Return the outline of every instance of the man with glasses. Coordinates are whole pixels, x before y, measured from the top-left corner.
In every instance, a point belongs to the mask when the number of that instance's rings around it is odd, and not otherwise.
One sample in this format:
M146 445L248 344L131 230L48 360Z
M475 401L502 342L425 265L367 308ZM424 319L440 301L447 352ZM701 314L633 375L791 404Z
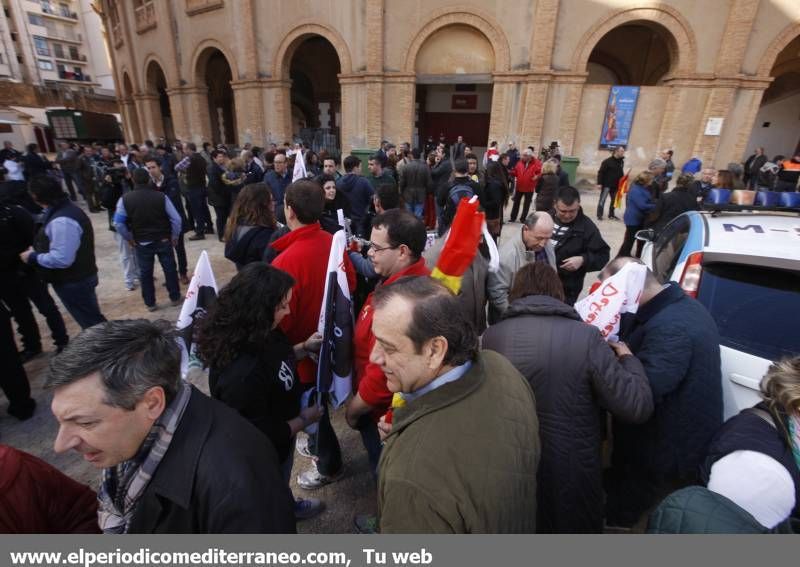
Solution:
M582 291L584 279L587 272L602 270L609 260L611 248L603 239L595 223L583 213L578 190L570 186L560 188L557 194L554 209L554 227L551 239L554 245L559 277L564 287L565 303L573 305Z
M353 341L356 393L347 406L346 418L349 425L360 431L373 474L377 474L377 466L381 451L381 446L376 423L391 406L392 395L386 384L386 377L380 368L369 361L370 353L375 343L375 338L372 332L372 294L370 292L357 318ZM426 241L426 230L423 222L409 211L401 209L391 209L375 217L372 223L371 239L368 257L377 275L383 279L381 285L389 285L405 276L429 276L429 271L422 256Z
M284 197L287 188L292 181L292 176L287 167L287 158L285 153L277 153L274 158L274 169L266 173L263 180L269 186L273 196L273 200L275 204L277 219L285 225L286 219L284 212Z
M508 297L516 272L527 263L539 261L546 263L555 269L556 265L555 255L551 238L554 226L552 217L547 212L533 212L526 218L520 232L520 236L511 238L500 248L500 269L495 272L490 272L487 281L487 288L489 299L489 314L490 324L499 321L509 304Z

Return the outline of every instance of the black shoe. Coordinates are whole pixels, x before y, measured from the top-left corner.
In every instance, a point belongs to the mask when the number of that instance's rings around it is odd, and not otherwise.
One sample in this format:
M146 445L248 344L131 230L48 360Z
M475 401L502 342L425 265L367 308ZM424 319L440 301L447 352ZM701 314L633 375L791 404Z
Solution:
M188 236L188 240L193 241L201 240L205 239L205 235L203 234L195 234L189 237Z
M113 226L109 226L109 230L113 232L116 232L116 228Z
M29 349L27 348L19 352L20 359L23 364L27 362L40 355L42 352L41 346L36 349Z
M28 400L20 404L10 404L7 410L10 415L21 421L27 420L33 416L35 410L36 404L35 400L29 397Z
M598 216L597 219L597 221L603 221L603 217L602 216Z
M205 234L215 234L215 229L212 227L207 227L205 231Z
M613 215L608 216L609 220L614 220L618 221L619 219L619 218Z

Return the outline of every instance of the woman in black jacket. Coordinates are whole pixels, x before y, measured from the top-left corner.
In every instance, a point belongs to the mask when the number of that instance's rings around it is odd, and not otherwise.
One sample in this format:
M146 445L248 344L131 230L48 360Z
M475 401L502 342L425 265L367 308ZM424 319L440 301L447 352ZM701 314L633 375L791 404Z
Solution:
M487 164L486 173L486 183L484 191L484 198L482 204L484 208L488 230L497 243L500 236L502 229L503 210L508 201L508 187L503 167L499 162L491 161Z
M224 237L225 243L225 257L236 264L237 270L241 270L247 264L263 260L271 238L277 227L274 211L275 206L271 191L264 182L247 185L242 188L227 222Z
M553 208L555 200L559 187L558 164L551 160L549 160L544 163L542 170L542 175L539 180L535 189L536 196L535 203L535 211L550 212Z
M482 339L482 348L502 353L531 384L535 395L542 451L537 480L537 531L541 533L599 533L603 530L602 444L604 436L605 410L626 421L641 423L648 419L653 410L652 393L643 367L623 343L606 343L597 329L583 322L573 308L565 304L561 283L555 271L546 264L537 262L525 265L517 272L509 297L510 305L500 322L488 328Z
M346 219L350 218L351 211L349 198L341 192L337 191L335 179L332 175L324 174L316 176L315 180L323 189L325 193L325 207L320 222L322 229L330 233L334 234L343 228L339 225L338 215L338 209L343 210L343 214Z
M296 371L296 361L319 349L321 338L316 333L302 343L292 346L278 325L288 313L294 279L286 273L265 263L252 263L247 266L224 287L202 325L198 342L198 354L209 369L209 384L212 397L220 400L240 413L267 436L275 448L284 470L284 479L288 482L291 471L295 437L298 432L319 420L322 410L316 405L301 409L302 389ZM322 503L317 499L296 500L296 517L302 520L322 511Z

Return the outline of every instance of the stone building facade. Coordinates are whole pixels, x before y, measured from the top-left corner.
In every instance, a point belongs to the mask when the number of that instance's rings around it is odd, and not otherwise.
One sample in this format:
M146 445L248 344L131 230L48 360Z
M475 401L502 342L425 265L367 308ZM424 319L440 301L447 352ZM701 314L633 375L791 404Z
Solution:
M718 166L746 156L751 135L772 84L781 81L778 99L800 96L800 3L796 0L502 0L432 0L408 2L377 0L300 0L293 2L258 0L102 0L102 5L125 130L132 141L165 136L188 140L263 145L311 132L334 137L341 150L376 147L382 139L423 145L428 136L444 132L449 139L460 133L475 148L485 147L489 140L539 147L558 140L564 154L577 156L588 172L608 154L598 144L611 84L641 85L628 148L632 167L643 165L662 148L673 148L677 165L694 156ZM800 136L800 116L794 112L794 122L768 125L760 140L781 129L785 147L766 148L768 154L793 152ZM723 119L720 134L706 134L709 118Z

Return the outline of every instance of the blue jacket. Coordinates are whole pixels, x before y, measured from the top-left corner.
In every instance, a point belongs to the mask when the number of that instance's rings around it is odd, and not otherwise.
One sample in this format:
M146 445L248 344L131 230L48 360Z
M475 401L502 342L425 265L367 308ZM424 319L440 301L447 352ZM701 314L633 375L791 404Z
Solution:
M269 170L264 176L263 181L269 186L272 193L276 208L276 211L282 211L284 202L284 196L287 188L292 181L292 173L287 171L284 176L280 176L273 170Z
M723 422L723 409L718 328L712 317L700 303L686 295L676 282L670 282L661 292L639 309L629 330L622 337L643 365L652 390L655 407L654 415L645 424L633 426L615 422L615 461L619 458L637 469L666 478L695 478L705 457L710 441Z
M656 205L648 188L642 186L637 184L633 184L627 196L626 207L624 214L624 224L627 226L642 226L647 214L654 209Z
M351 207L352 230L355 235L364 235L366 228L363 224L374 193L372 186L368 180L364 177L353 173L348 173L336 182L337 191L340 191L348 197Z

